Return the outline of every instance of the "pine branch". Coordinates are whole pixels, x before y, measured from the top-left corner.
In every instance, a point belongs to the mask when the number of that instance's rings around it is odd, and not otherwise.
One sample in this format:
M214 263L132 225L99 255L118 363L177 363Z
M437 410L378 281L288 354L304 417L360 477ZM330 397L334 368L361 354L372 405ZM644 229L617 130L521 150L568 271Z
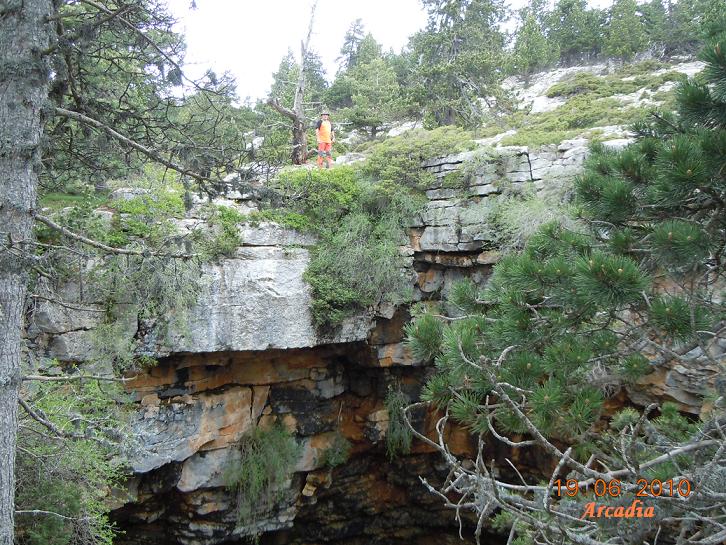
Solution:
M20 404L29 416L49 430L56 436L60 438L77 439L86 439L85 435L65 432L32 408L26 401L19 397L18 400Z
M59 382L70 382L86 380L94 380L108 382L116 382L125 383L133 381L137 379L138 375L131 377L119 377L96 375L88 375L80 374L78 375L65 375L57 376L35 375L27 375L20 377L24 381Z
M197 257L200 254L175 254L159 252L151 252L147 250L140 250L112 247L79 234L75 233L44 216L36 213L35 219L69 238L102 250L105 252L118 255L128 255L166 257L176 259L187 259Z
M198 91L211 92L219 95L216 91L202 87L196 82L187 77L179 64L177 63L150 38L138 28L122 16L118 16L119 21L125 26L141 37L158 53L162 56L178 71L182 78L191 83ZM81 0L81 2L91 6L108 15L115 13L103 6L91 0Z
M64 520L75 521L79 521L92 520L92 517L83 517L79 518L66 516L52 511L40 510L15 510L15 515L38 515L53 516Z
M72 119L84 124L101 130L110 136L119 141L140 152L149 158L183 175L187 175L201 183L216 182L215 180L199 174L163 157L163 156L154 150L143 145L119 133L105 124L97 120L80 113L62 108L56 107L54 110L57 115Z

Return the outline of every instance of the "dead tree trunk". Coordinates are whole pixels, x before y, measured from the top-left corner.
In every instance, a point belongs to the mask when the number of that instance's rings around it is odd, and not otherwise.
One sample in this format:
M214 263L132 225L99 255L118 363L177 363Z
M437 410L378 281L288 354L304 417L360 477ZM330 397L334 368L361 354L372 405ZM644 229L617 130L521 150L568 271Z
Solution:
M21 376L21 334L30 255L28 243L32 237L33 216L36 200L42 128L41 109L47 96L48 70L41 53L48 47L48 20L52 10L50 0L30 0L16 1L0 0L0 115L0 545L12 545L14 541L14 468L17 431L17 416L18 398Z
M293 145L291 157L293 164L301 165L305 163L307 159L307 120L305 115L303 102L304 98L306 84L305 69L305 63L309 49L309 45L312 33L315 12L317 5L317 1L315 1L312 6L307 35L305 39L301 44L301 57L299 74L292 109L283 106L275 96L268 99L268 104L280 113L292 120Z

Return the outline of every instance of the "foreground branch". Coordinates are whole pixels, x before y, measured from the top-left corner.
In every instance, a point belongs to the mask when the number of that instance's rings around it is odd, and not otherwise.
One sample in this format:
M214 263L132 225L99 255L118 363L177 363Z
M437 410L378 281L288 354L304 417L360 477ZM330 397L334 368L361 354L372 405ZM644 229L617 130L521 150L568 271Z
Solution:
M140 152L149 158L183 175L187 175L201 183L215 182L214 180L201 175L178 164L164 157L156 151L141 144L119 133L110 127L99 121L77 112L58 107L54 109L57 115L63 116L98 129L104 132L115 139Z
M112 247L71 231L65 227L58 224L49 218L39 214L35 214L35 219L55 230L67 237L82 243L102 250L107 253L119 255L128 255L145 256L164 257L180 259L187 259L196 257L200 254L177 254L153 252L145 250Z

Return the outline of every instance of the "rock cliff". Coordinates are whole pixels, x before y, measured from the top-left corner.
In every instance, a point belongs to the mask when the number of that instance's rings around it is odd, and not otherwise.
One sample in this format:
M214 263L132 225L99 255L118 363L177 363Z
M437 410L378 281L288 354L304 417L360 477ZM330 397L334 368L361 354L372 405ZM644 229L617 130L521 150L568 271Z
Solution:
M206 290L189 316L188 326L162 335L136 319L129 322L128 329L159 362L128 385L137 407L131 424L138 445L126 489L115 492L113 518L124 533L119 544L200 545L241 542L256 534L264 544L433 544L460 543L458 524L437 498L428 494L418 479L421 475L434 482L444 477L438 455L418 444L410 454L389 461L384 445L389 420L384 401L389 388L398 388L415 400L429 370L411 356L403 342L403 326L409 319L408 308L378 307L350 319L333 333L321 334L314 326L309 309L312 296L303 278L314 239L270 223L240 226L241 245L233 256L205 266ZM588 153L587 140L577 139L539 148L482 146L474 151L427 160L422 166L433 174L434 182L426 189L427 205L411 227L410 244L401 249L411 267L415 300L444 300L454 282L466 277L481 285L486 282L500 255L488 216L498 196L529 186L541 193L559 197L566 193ZM302 444L302 455L279 500L257 506L252 523L239 524L235 494L225 486L224 470L240 457L239 439L253 428L269 426L280 421ZM44 300L35 307L27 338L34 353L64 361L82 361L88 358L89 335L100 319L94 308L68 308ZM654 394L678 401L684 410L699 413L698 393L713 375L706 367L691 369L665 364L628 395L643 404ZM353 446L348 460L336 468L327 467L325 454L341 434ZM464 431L450 430L452 451L465 456L472 448ZM237 194L226 203L240 210L255 209L245 195ZM433 414L418 414L417 427L431 430ZM69 285L64 297L72 302L80 287ZM473 542L470 523L463 520L465 542ZM626 145L627 137L604 142L612 148ZM539 460L519 460L526 467L537 468ZM491 452L491 457L503 459L507 453ZM490 543L505 542L492 535Z

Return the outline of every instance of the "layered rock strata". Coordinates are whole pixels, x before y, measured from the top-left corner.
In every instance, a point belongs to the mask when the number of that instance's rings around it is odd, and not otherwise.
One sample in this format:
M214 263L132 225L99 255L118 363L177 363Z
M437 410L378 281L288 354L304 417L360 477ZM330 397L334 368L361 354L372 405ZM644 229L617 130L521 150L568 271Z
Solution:
M310 313L310 292L303 279L313 239L271 224L240 227L242 245L234 256L206 266L208 288L191 313L188 328L161 337L131 319L128 327L146 351L161 361L129 385L138 407L132 426L138 445L127 490L118 492L114 519L125 532L119 544L202 545L243 542L249 535L260 534L263 544L460 543L454 515L420 484L419 475L435 482L443 478L439 455L419 445L409 455L390 461L384 453L388 414L383 403L389 388L399 388L415 401L428 370L412 357L403 341L403 327L410 317L406 308L379 307L350 319L334 334L322 334L314 328ZM541 193L560 197L580 170L587 151L587 141L575 140L537 150L522 148L487 148L427 161L423 166L434 174L426 207L411 229L411 244L401 250L409 262L416 301L444 300L455 281L466 277L483 286L499 256L488 215L495 198L529 184ZM278 421L295 435L304 452L279 501L258 507L251 523L239 524L235 496L225 485L224 471L240 457L239 440L255 426L267 426ZM34 354L66 361L84 361L88 356L89 336L99 320L92 303L84 302L84 310L41 301L35 309L27 337ZM700 411L698 394L714 377L707 368L665 364L643 380L642 399L654 393L677 400L686 411ZM334 469L324 466L325 454L339 434L353 445L349 461ZM471 449L466 432L457 431L449 438L455 452L466 455ZM422 430L431 430L433 414L420 414L417 424ZM227 204L244 210L253 208L243 195ZM78 287L67 287L67 300L78 300ZM536 473L539 460L518 460ZM472 542L470 524L464 520L465 542ZM491 457L505 457L513 454L492 452Z

